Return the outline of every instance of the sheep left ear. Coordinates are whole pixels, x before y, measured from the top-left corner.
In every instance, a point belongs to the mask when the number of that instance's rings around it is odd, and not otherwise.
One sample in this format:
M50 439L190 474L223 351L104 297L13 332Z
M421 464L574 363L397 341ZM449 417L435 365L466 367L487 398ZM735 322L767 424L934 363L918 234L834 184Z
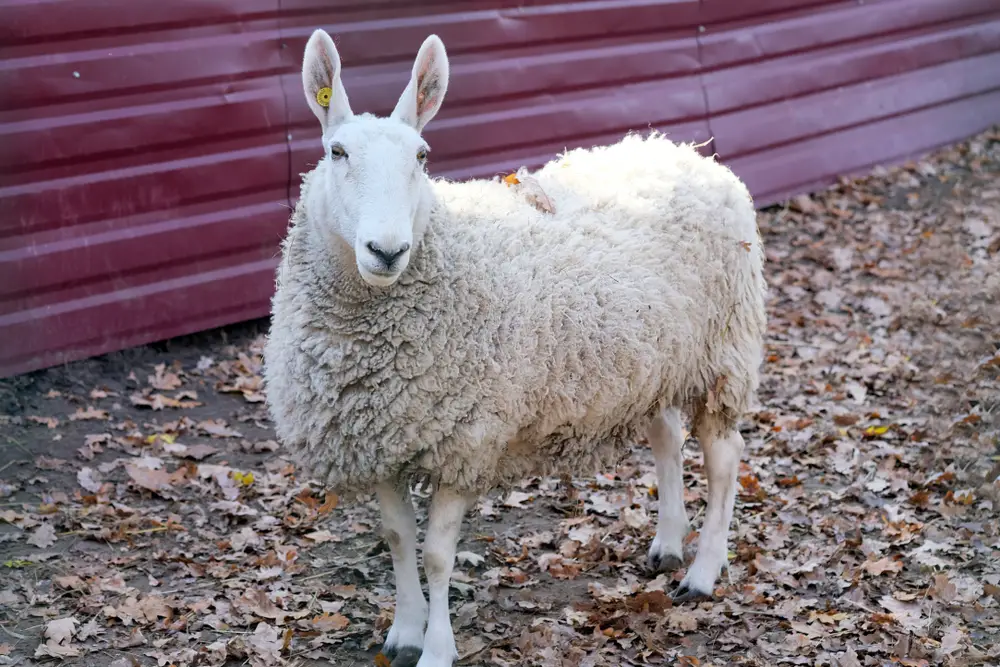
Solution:
M444 44L438 36L432 34L426 38L418 53L413 67L410 81L400 98L391 116L410 125L420 132L437 113L441 106L448 86L449 76L449 63Z
M324 134L333 129L353 116L345 89L341 80L341 63L339 54L331 37L323 29L316 29L306 44L303 59L302 78L307 104L319 120Z

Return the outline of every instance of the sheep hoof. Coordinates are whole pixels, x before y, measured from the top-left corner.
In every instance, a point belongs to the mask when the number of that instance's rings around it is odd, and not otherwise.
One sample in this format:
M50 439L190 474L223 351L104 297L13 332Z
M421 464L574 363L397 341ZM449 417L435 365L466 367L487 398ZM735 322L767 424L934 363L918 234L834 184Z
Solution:
M708 600L712 598L711 592L705 592L689 586L684 580L680 585L669 595L674 603L680 603L694 601Z
M410 646L404 646L402 647L384 648L383 652L385 656L391 659L391 667L415 667L420 659L422 652L421 648Z
M663 554L651 549L647 557L647 567L650 572L654 574L660 572L672 572L681 568L683 564L682 558L674 554L669 553Z

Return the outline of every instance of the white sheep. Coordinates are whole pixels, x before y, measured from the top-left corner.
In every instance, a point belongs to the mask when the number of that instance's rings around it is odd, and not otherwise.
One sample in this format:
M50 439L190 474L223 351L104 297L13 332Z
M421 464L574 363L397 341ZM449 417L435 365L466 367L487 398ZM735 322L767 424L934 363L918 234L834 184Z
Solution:
M452 183L429 178L424 168L429 148L420 133L441 107L450 69L443 43L433 34L421 45L407 85L390 117L353 114L341 80L339 55L329 34L317 29L306 46L302 73L306 99L321 124L325 156L303 179L301 195L284 242L264 363L267 396L278 436L307 470L341 493L376 492L396 578L396 614L383 647L395 665L450 666L457 653L449 615L448 590L463 516L480 494L528 475L586 474L616 463L638 436L645 433L654 451L659 488L659 519L647 561L654 571L679 568L688 522L683 504L681 410L688 412L704 454L708 483L707 511L695 558L673 597L679 601L710 594L727 557L727 542L743 440L736 427L757 389L765 324L763 254L753 204L745 187L727 168L659 135L629 135L615 145L568 152L533 174L556 207L555 214L537 210L498 179ZM416 557L416 523L407 482L415 475L429 478L435 486L422 558L429 589L429 606L421 590Z

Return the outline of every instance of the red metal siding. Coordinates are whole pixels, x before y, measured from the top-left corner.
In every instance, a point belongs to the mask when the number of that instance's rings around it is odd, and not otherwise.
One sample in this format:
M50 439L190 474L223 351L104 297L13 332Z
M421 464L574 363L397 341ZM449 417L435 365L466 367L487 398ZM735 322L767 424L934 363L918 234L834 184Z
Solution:
M315 26L333 34L343 57L345 82L354 109L389 112L405 83L415 51L430 31L442 36L452 60L452 79L444 108L426 132L435 149L433 172L454 178L489 175L524 165L535 166L567 147L613 141L630 129L657 127L679 140L702 140L747 181L760 205L825 184L837 175L896 160L966 136L1000 120L1000 7L995 0L882 0L873 2L704 0L434 0L177 0L162 4L125 1L11 0L0 7L0 365L3 376L268 313L277 248L298 190L298 175L319 157L318 126L304 103L299 75L303 44Z

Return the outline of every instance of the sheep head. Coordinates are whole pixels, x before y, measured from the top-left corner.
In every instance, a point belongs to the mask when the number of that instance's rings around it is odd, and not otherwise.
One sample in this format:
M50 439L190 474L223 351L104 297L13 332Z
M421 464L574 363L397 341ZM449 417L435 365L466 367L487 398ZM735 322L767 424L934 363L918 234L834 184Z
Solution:
M447 89L449 74L448 58L443 43L436 35L429 36L419 48L409 82L389 117L353 113L342 81L340 57L333 41L325 31L318 29L312 34L305 48L302 76L307 104L320 121L325 155L318 168L325 211L317 216L323 232L334 243L340 242L350 249L361 277L368 285L387 287L395 283L408 265L412 249L419 243L433 200L426 171L426 163L429 147L420 133L439 110Z

